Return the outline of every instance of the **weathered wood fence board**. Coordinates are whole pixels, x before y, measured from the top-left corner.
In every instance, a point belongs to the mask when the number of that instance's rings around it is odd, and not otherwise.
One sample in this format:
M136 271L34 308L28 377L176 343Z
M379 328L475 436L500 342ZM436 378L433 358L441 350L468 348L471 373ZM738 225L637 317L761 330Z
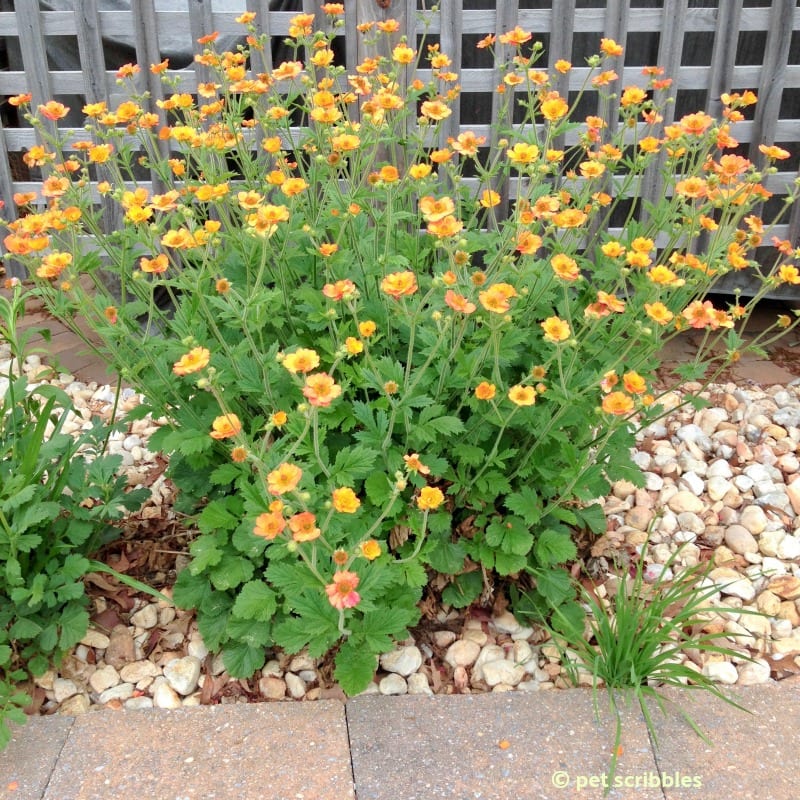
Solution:
M419 46L424 31L453 59L453 70L459 72L462 96L442 129L442 141L470 129L494 145L511 113L494 90L503 78L498 61L508 55L502 46L497 47L498 60L491 67L476 59L475 40L487 34L504 32L518 25L550 40L543 62L551 67L559 57L574 61L573 71L557 78L556 87L563 95L579 90L588 74L582 49L588 40L595 52L602 35L624 43L632 56L618 70L617 89L630 84L645 85L648 79L640 70L646 52L675 79L667 94L679 102L684 93L699 93L709 114L720 114L722 92L755 89L760 99L751 121L737 125L736 136L757 160L759 142L779 143L796 152L800 144L800 1L792 0L599 0L587 3L574 0L441 0L436 11L418 9L432 6L427 0L346 0L345 24L339 28L347 70L351 72L369 49L355 27L361 21L394 18L400 22L398 35ZM230 0L231 11L218 11L224 3L199 0L131 0L131 11L103 10L98 0L73 0L74 10L49 10L36 0L0 0L0 98L31 92L34 105L52 98L73 100L77 110L86 102L121 100L116 74L124 54L146 67L170 56L164 43L183 33L188 46L202 34L217 30L221 37L242 37L242 26L234 19L245 9L257 12L256 26L276 44L288 34L290 20L297 12L318 13L321 0ZM0 186L7 218L14 213L13 192L34 191L38 181L19 169L21 154L37 142L37 132L14 116L6 102L0 108ZM178 91L192 92L208 77L203 67L192 63L188 51L173 61L183 68L170 70ZM779 194L796 178L797 156L768 181L768 188ZM154 102L164 94L160 79L145 68L137 77ZM641 191L652 201L662 189L658 169L649 170ZM268 47L252 56L256 71L270 71L275 56ZM778 235L800 235L800 210L795 207ZM76 42L70 60L47 58L56 41L63 48L70 38ZM686 44L689 36L703 36L709 52L692 52ZM617 100L602 110L615 125ZM674 105L667 106L665 124L673 121ZM430 69L418 72L423 82L431 77ZM477 108L482 118L464 120Z

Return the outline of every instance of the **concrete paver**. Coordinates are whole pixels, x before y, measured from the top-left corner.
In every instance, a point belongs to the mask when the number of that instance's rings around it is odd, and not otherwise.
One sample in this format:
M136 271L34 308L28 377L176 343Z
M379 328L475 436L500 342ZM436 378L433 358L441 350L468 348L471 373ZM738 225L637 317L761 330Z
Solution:
M76 718L46 791L43 800L265 800L300 798L304 800L354 800L344 705L333 700L306 703L235 704L182 709L173 711L153 710L92 713Z
M746 713L704 692L701 700L695 693L670 691L665 693L685 709L712 743L707 745L679 716L657 714L654 718L657 739L656 760L662 775L692 776L701 786L664 786L665 800L702 800L717 798L792 800L798 797L798 754L800 750L800 680L794 678L775 684L740 688L730 692L731 698L752 713Z
M453 696L356 697L346 705L358 800L517 800L603 797L602 780L608 768L614 743L615 723L608 712L605 693L598 694L601 721L595 719L592 694L587 690ZM664 800L660 790L642 785L657 770L644 722L638 709L623 707L622 749L615 777L622 789L612 789L607 797Z
M13 737L7 748L0 752L0 800L40 800L43 794L74 721L72 717L30 717L24 726L13 726Z

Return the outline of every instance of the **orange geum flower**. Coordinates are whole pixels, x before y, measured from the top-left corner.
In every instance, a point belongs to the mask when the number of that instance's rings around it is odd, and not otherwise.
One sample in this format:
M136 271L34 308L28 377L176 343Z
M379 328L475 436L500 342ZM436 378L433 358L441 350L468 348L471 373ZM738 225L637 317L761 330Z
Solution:
M380 168L378 175L381 181L385 183L392 183L398 181L400 176L397 168L391 165L386 165Z
M248 191L241 191L237 193L237 200L240 207L246 210L253 210L258 208L263 203L264 199L263 195L255 191L252 190Z
M571 330L569 324L565 321L556 316L548 318L540 324L544 332L544 338L551 343L557 343L565 341L571 336Z
M350 279L344 279L331 284L324 284L322 291L323 295L329 299L339 301L353 297L356 291L356 286Z
M683 116L679 122L681 132L685 134L697 136L702 135L714 122L714 118L702 112L697 112Z
M113 145L107 143L93 146L88 150L89 162L94 163L101 164L107 161L113 151Z
M517 292L510 284L504 283L499 283L489 286L486 290L479 292L479 300L482 306L488 311L499 314L504 314L508 312L510 308L509 300L517 296Z
M518 406L530 406L536 403L536 391L534 387L519 384L510 388L508 394L509 400Z
M424 475L430 474L430 469L420 461L419 454L415 453L410 453L412 454L402 456L408 470Z
M331 138L331 147L336 152L343 152L355 150L360 146L360 139L357 135L351 134L340 134Z
M537 160L541 151L537 145L519 142L514 144L512 148L508 149L506 153L510 161L515 164L529 164Z
M375 334L377 327L375 322L370 320L359 323L358 327L359 333L363 338L368 338Z
M44 256L41 264L36 271L37 277L45 279L54 279L60 276L63 271L72 264L73 258L70 253L62 252L54 252Z
M310 59L311 63L318 67L326 67L332 64L335 56L334 52L326 47L316 51Z
M195 373L203 369L209 364L210 358L210 352L207 348L201 347L195 347L185 354L177 361L173 365L173 373L180 376L183 376Z
M334 379L326 373L316 373L309 375L306 379L306 383L302 391L304 395L311 405L318 407L328 407L332 401L341 395L341 386L335 383Z
M792 154L784 149L774 145L763 145L759 145L759 151L769 159L778 160L788 159Z
M428 222L427 230L430 234L442 239L458 235L463 228L463 223L454 216L447 216L442 219L435 221Z
M196 241L191 232L184 228L168 231L161 239L161 244L166 247L180 249L188 249L196 246Z
M675 186L675 192L681 196L693 199L699 199L706 196L708 187L706 180L698 176L691 176L683 180L677 182Z
M647 153L654 153L658 151L662 141L656 137L649 136L642 138L639 142L639 147L642 152Z
M487 189L481 194L480 201L481 206L488 209L497 206L501 201L501 197L495 190Z
M324 257L329 257L337 252L339 248L336 243L330 243L326 242L319 245L317 249L320 254Z
M231 460L235 463L242 463L246 461L249 453L246 447L242 446L235 446L231 451Z
M477 385L474 392L477 399L486 401L494 398L496 394L496 386L493 384L486 381L483 381Z
M348 571L336 571L333 576L333 582L325 587L326 594L331 605L339 611L357 606L361 599L359 593L355 590L359 583L359 577L356 573Z
M476 46L479 49L486 49L493 46L496 41L497 37L493 34L489 34L481 39Z
M142 272L152 274L160 274L164 272L168 269L169 263L168 257L162 253L151 259L143 256L140 260L139 265Z
M288 415L283 411L277 411L272 414L270 418L270 423L277 428L279 428L286 424L288 420Z
M345 341L345 348L348 354L352 356L360 354L364 348L363 342L354 337L347 337Z
M476 305L463 296L450 289L446 291L444 298L446 304L455 311L466 314L472 314L476 309Z
M679 287L685 285L685 280L681 279L671 270L667 267L662 265L658 265L649 270L648 277L653 283L666 286Z
M590 179L599 177L605 173L606 169L604 164L595 160L590 160L579 163L579 170L584 178Z
M14 203L18 206L25 206L32 203L37 199L37 195L35 192L21 193L13 193L13 199Z
M359 547L361 554L366 558L371 561L379 557L382 551L380 543L373 539L369 539L361 543Z
M313 513L306 511L294 515L288 519L288 524L291 531L293 540L297 542L304 542L311 541L318 538L321 534L321 530L316 524L316 518Z
M634 402L632 398L620 391L614 391L606 395L602 401L602 410L606 413L616 416L623 416L632 412L634 408Z
M282 495L295 490L302 478L302 470L294 464L285 462L267 474L267 487L270 494L277 495Z
M452 158L453 154L451 150L445 148L432 151L429 155L431 161L437 164L444 164Z
M666 325L674 318L673 314L662 302L658 301L651 304L645 303L644 307L647 314L650 319L660 325Z
M49 101L46 103L38 106L38 110L41 115L52 121L56 121L62 119L68 114L70 109L61 103L56 101Z
M622 377L623 384L626 391L630 394L640 395L645 393L647 390L645 379L638 373L634 371L631 371L624 374Z
M8 98L9 104L15 107L18 107L26 105L31 102L32 98L32 93L23 93Z
M310 372L319 366L320 360L318 354L314 350L306 348L300 348L294 352L284 356L282 363L287 370L294 374L299 372L306 373Z
M522 230L517 233L516 242L516 251L524 255L534 255L542 246L542 238L528 230Z
M569 110L569 105L563 98L556 94L542 101L540 108L542 114L549 122L554 122L566 116Z
M416 51L404 44L398 44L392 52L392 58L396 63L406 65L412 63L416 55Z
M638 105L644 102L647 97L646 91L636 86L628 86L623 91L620 100L620 105L623 107L627 107L633 105Z
M300 75L303 71L303 64L299 61L293 61L291 62L282 62L277 68L272 71L271 76L274 81L290 80Z
M525 31L518 26L517 25L514 29L506 33L500 35L499 39L502 44L519 46L531 40L533 34L529 31Z
M563 59L559 59L553 65L556 71L562 74L565 74L570 71L572 67L572 63L570 61Z
M472 157L477 156L479 147L486 142L486 137L482 136L477 136L473 131L467 131L460 134L454 139L452 137L448 139L448 143L452 148L456 152L463 156Z
M396 299L414 294L418 289L417 279L414 273L410 271L392 272L384 278L381 283L381 288L384 293Z
M361 505L361 502L351 487L341 487L333 490L332 495L332 505L337 512L351 514L355 513Z
M623 47L612 39L608 38L601 38L600 48L601 52L608 56L618 56L622 55L624 51Z
M620 76L613 70L606 70L593 77L591 81L592 85L597 88L608 85L614 81Z
M564 253L560 253L553 256L550 261L553 270L557 277L570 282L580 279L580 270L575 260Z
M427 177L431 173L432 169L431 165L422 163L424 164L415 164L409 167L409 176L416 180L418 180Z
M212 430L209 435L215 439L220 440L234 437L241 431L242 427L240 420L236 414L229 413L215 418L212 423Z
M626 250L624 246L617 241L613 240L602 245L601 250L603 254L610 258L616 258L625 254Z
M646 237L637 237L632 241L630 246L633 251L641 253L648 253L652 251L655 246L654 240Z
M270 540L275 539L278 535L282 533L286 526L286 522L280 513L270 512L266 512L259 515L256 519L253 533L257 536Z
M579 209L568 208L553 215L552 220L557 227L564 228L569 228L580 227L586 222L587 214Z
M444 501L444 496L441 490L436 487L425 486L421 489L416 501L419 509L425 511L437 509Z
M778 268L778 277L781 282L795 285L800 284L800 271L795 265L783 264Z
M421 115L429 120L440 121L448 117L452 114L452 109L440 100L432 100L423 102L420 108Z
M328 2L330 3L325 3L320 7L324 14L332 16L336 16L344 14L345 8L343 3L338 3Z
M438 199L430 195L421 198L419 201L419 208L424 218L428 222L435 222L444 219L445 217L454 213L455 207L453 200L448 196Z

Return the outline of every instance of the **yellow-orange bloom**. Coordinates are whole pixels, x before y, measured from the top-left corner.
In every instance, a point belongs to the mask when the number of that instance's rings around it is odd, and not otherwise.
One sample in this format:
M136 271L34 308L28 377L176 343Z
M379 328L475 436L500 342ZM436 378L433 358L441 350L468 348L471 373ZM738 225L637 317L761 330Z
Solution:
M168 269L169 263L168 257L163 253L156 256L152 259L145 257L141 257L139 264L142 272L153 274L160 274L164 272Z
M335 383L334 379L326 373L315 373L310 375L306 379L306 383L302 390L303 394L308 400L311 405L318 407L328 407L332 401L341 395L342 387Z
M534 255L542 245L542 238L528 230L523 229L518 232L516 240L516 250L524 255Z
M660 325L666 325L675 317L671 312L662 302L658 301L651 304L646 303L644 306L646 312L649 318Z
M617 416L623 416L632 412L634 408L634 402L631 397L620 391L614 391L606 395L602 401L602 410L606 413Z
M423 102L420 108L421 114L427 118L435 121L439 121L449 117L452 113L452 109L440 100L432 100Z
M282 363L285 368L294 374L299 372L306 373L310 372L319 366L320 360L318 354L314 350L306 348L300 348L294 352L284 356Z
M371 561L379 557L382 551L381 548L380 543L373 539L369 539L361 543L359 546L361 553L364 557Z
M353 297L356 291L356 286L350 279L343 279L331 284L324 284L322 291L323 295L329 299L339 301Z
M274 495L281 495L294 490L297 486L302 477L302 470L294 464L284 462L267 475L268 492Z
M414 294L418 290L418 286L415 274L410 271L402 271L391 273L384 278L381 283L381 288L384 293L396 299Z
M622 46L617 43L612 39L608 38L601 38L600 51L606 55L611 56L618 56L622 55L624 50Z
M515 164L529 164L537 160L541 151L537 145L519 142L513 145L506 153L510 161Z
M463 296L452 290L447 290L444 297L445 302L449 307L455 311L466 314L472 314L476 309L476 305Z
M532 406L536 401L536 392L535 387L519 385L515 385L509 389L508 396L509 400L518 406Z
M448 196L438 199L429 195L419 199L419 209L424 219L428 222L434 222L439 221L454 213L455 209L454 201Z
M526 31L517 26L514 29L506 33L500 35L499 39L502 44L507 44L519 46L531 40L533 34L529 31Z
M493 384L483 380L475 389L475 395L478 400L490 400L494 398L496 394L496 386Z
M173 371L175 375L184 376L197 372L205 368L208 364L210 360L210 352L207 348L201 347L195 347L185 354L177 361L173 364Z
M413 471L423 475L427 475L430 474L430 469L420 461L419 453L412 453L403 457L406 467L409 471Z
M220 440L234 437L241 431L242 427L241 423L237 415L231 413L215 418L212 424L212 430L209 435L215 439Z
M569 324L565 321L556 316L550 317L540 324L544 332L544 338L551 343L557 343L565 341L571 336L571 330Z
M504 283L498 283L487 288L486 290L479 292L479 300L482 306L488 311L499 314L507 313L510 308L509 300L517 296L517 292L511 285Z
M551 259L551 265L556 276L566 281L576 281L580 276L580 270L575 260L563 253L555 254Z
M342 487L333 490L332 497L332 502L334 509L338 512L351 514L356 512L360 506L361 502L351 487Z
M299 542L311 541L317 538L321 535L321 531L316 524L316 518L314 514L306 511L296 514L289 518L288 523L294 541Z
M444 501L444 496L441 490L436 487L425 486L421 490L416 502L419 509L424 510L434 510L440 506Z
M256 519L253 533L257 536L270 540L274 539L285 529L286 523L284 519L279 513L271 512L266 512L259 515Z
M463 228L463 223L454 216L447 216L442 219L429 222L427 228L429 233L441 239L451 237L460 233Z
M542 102L540 107L542 114L548 121L553 122L563 118L568 113L569 109L568 103L563 98L556 94L547 98Z
M479 204L485 208L491 208L498 205L501 201L500 195L495 191L487 189L482 193Z
M647 388L645 380L640 374L634 371L631 371L624 374L622 379L625 390L629 393L638 395L646 393Z

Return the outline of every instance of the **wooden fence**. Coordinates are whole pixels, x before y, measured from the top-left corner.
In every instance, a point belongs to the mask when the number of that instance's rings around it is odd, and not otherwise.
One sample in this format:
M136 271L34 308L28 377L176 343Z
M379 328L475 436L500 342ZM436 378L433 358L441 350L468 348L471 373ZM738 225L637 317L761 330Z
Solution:
M445 136L468 130L491 139L500 108L494 88L502 77L498 64L508 56L498 44L496 64L474 46L481 37L520 26L533 31L545 46L545 60L550 66L563 57L577 65L555 86L563 95L578 90L587 74L583 59L597 49L601 35L626 45L625 65L612 91L631 84L646 85L641 66L658 63L674 81L669 91L675 101L663 124L686 111L703 109L718 117L722 93L752 89L760 96L752 119L737 125L736 135L753 161L759 159L757 143L777 143L796 154L766 184L780 198L797 176L800 141L800 2L796 0L454 0L441 0L433 11L428 0L345 0L345 23L342 34L344 61L350 72L365 54L363 40L356 32L358 22L394 18L400 22L400 35L415 43L424 29L428 41L438 41L459 72L462 95L446 125ZM256 11L259 30L273 38L273 50L266 50L255 68L268 71L281 56L281 37L287 36L290 18L300 11L319 12L320 0L132 0L126 10L124 0L0 0L0 161L0 196L7 202L3 213L8 220L14 214L13 193L36 191L37 181L21 167L21 154L36 143L36 132L15 116L6 97L31 92L33 106L56 98L75 108L103 100L112 106L121 100L115 72L126 60L148 65L170 56L179 91L192 92L204 78L201 67L192 63L189 53L195 39L213 30L233 41L243 30L234 19L244 10ZM800 234L800 203L776 232L796 243ZM160 79L143 69L139 77L155 101L164 95ZM645 196L658 192L657 182L644 187ZM607 111L613 125L617 109Z

